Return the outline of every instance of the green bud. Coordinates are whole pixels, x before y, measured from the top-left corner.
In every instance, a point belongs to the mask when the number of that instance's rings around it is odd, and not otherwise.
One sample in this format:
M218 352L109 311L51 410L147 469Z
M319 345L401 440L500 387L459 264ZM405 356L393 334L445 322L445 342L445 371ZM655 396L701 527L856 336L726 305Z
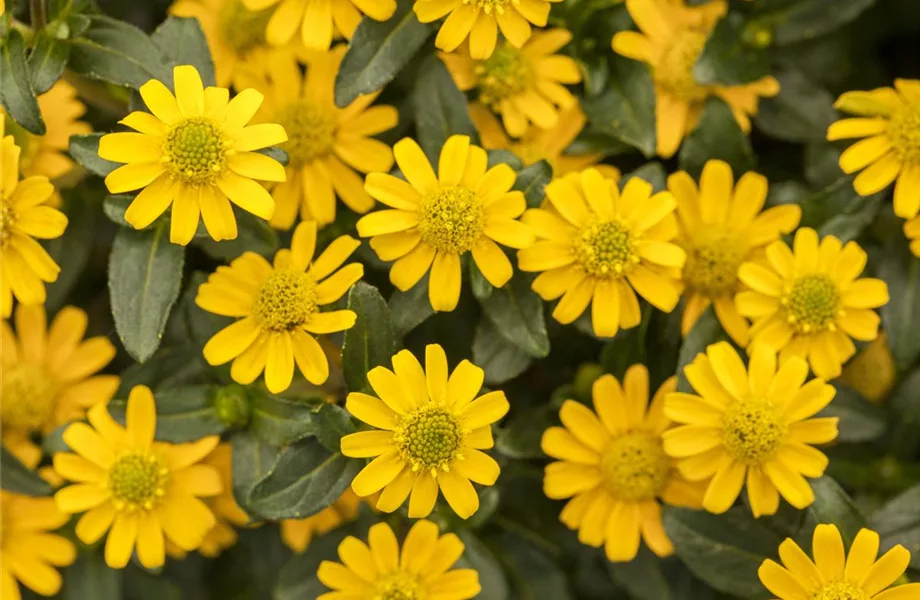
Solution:
M602 366L596 363L583 363L577 370L573 383L573 390L576 395L582 398L590 398L593 384L595 380L599 378L604 372Z
M218 419L227 426L241 428L248 424L251 412L250 401L244 387L236 384L232 384L219 389L216 393L214 399L214 406Z

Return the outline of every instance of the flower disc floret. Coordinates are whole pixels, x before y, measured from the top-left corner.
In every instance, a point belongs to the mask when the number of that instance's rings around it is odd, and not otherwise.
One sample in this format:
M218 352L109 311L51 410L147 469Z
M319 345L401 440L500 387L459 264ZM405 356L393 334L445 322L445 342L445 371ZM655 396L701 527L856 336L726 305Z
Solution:
M920 163L920 103L916 104L904 104L892 114L888 127L888 134L894 154L904 163Z
M532 85L533 71L520 50L506 43L496 49L490 57L473 68L476 75L480 101L496 111L500 110L503 101L522 93Z
M261 285L253 309L254 316L263 328L273 331L289 331L307 322L318 311L316 284L305 272L288 269L279 269L273 271Z
M402 570L397 570L379 580L376 586L375 595L371 597L375 600L422 600L427 597L424 590L417 576Z
M869 600L869 595L859 586L847 581L836 581L827 584L810 595L809 600Z
M723 416L721 433L723 442L727 450L736 460L749 465L756 465L773 458L776 452L785 442L789 430L776 406L768 400L760 397L752 397L736 401L727 407Z
M670 461L664 451L659 437L643 431L634 431L613 439L602 455L600 469L605 487L617 498L627 501L637 501L650 500L658 496L667 482L670 468Z
M173 175L188 184L211 184L224 169L229 147L218 124L208 117L190 117L176 124L166 135L164 146L163 161L167 164Z
M272 15L272 10L251 11L244 7L241 0L225 0L218 15L219 30L222 40L238 54L243 55L256 48L265 45L265 29Z
M687 101L700 100L706 96L706 90L695 81L693 74L693 68L702 51L708 38L708 33L693 29L687 29L676 34L670 44L665 48L662 58L655 68L654 75L655 83L665 91L682 100Z
M786 310L789 323L803 333L808 333L826 330L836 330L835 321L840 309L840 296L837 286L829 276L822 274L814 274L801 277L794 281L788 293L783 297L782 302Z
M51 419L54 409L54 399L59 387L42 367L27 363L21 363L4 370L2 381L2 396L3 400L0 404L0 419L6 428L33 431L40 429Z
M483 210L481 202L473 191L463 187L448 187L437 190L425 198L420 207L418 229L423 241L440 251L459 254L470 250L477 239L483 234Z
M425 470L434 475L439 471L448 471L451 464L457 456L463 439L461 427L456 418L447 409L437 406L427 406L406 416L393 437L400 454L411 464L414 471Z
M619 277L623 275L640 260L636 250L637 236L618 220L597 220L581 230L574 241L574 250L578 261L584 271L591 275L604 278Z
M464 0L464 4L471 4L482 9L486 14L490 14L494 13L500 15L504 14L507 9L508 11L508 5L519 0Z
M738 270L749 254L748 246L736 231L706 228L699 231L683 246L688 256L683 269L683 279L688 287L709 297L717 297L735 293L738 286Z
M116 508L129 511L140 509L151 510L160 498L164 497L168 471L157 456L143 451L136 451L127 453L118 458L110 468L108 484L112 494Z
M298 100L280 108L276 115L276 121L284 127L288 136L288 141L281 146L289 154L289 165L295 168L309 163L316 159L326 156L332 153L336 137L336 119L329 109L305 100Z

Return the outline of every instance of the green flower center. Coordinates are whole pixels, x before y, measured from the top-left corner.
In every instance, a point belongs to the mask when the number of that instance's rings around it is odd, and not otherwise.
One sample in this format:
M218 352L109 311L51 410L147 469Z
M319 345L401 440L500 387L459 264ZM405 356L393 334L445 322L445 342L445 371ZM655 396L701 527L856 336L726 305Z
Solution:
M39 431L53 420L56 396L59 390L59 386L43 367L27 363L19 363L3 370L0 388L0 419L4 428L30 432Z
M141 451L131 451L118 458L109 469L108 482L116 509L132 511L140 509L151 510L160 498L165 495L165 488L168 478L168 471L157 456Z
M614 438L604 452L600 466L603 482L608 491L618 498L627 501L636 501L649 500L657 497L666 484L670 466L670 462L663 449L660 439L652 434L642 431L634 431Z
M738 269L748 256L749 248L746 242L735 232L721 229L702 229L693 238L686 240L683 246L688 256L683 271L683 278L689 288L697 291L710 298L733 294L737 290L738 276Z
M288 153L290 165L294 167L302 166L331 153L335 142L337 125L333 111L304 100L297 100L280 108L276 115L276 121L284 127L289 140L280 146Z
M598 220L580 231L575 238L573 246L578 263L590 275L603 278L619 278L626 274L640 260L636 249L637 243L636 236L619 220L604 221Z
M487 14L491 14L493 11L500 15L509 9L508 5L513 3L515 4L519 2L519 0L464 0L464 4L470 4L483 10Z
M224 169L229 147L219 126L210 117L189 117L173 126L166 136L164 147L163 159L174 176L190 185L211 184Z
M304 272L290 269L277 269L261 284L254 307L254 315L263 328L272 331L288 331L308 322L313 315L318 311L316 285L315 281Z
M818 590L811 593L809 600L869 600L869 596L861 587L846 581L837 581L826 584Z
M401 570L397 570L380 578L376 584L376 588L370 598L370 600L424 600L428 597L424 587L419 580L417 576Z
M888 136L891 142L894 153L904 163L920 163L920 104L907 104L893 113L888 126Z
M475 70L480 101L498 112L502 101L524 92L530 84L533 78L532 69L522 55L520 50L507 43L501 43L489 58L475 66Z
M675 33L655 67L653 77L657 86L674 97L686 101L699 100L706 96L705 89L696 82L693 75L693 68L701 53L709 36L708 33L694 29L687 29Z
M425 197L421 204L418 227L422 240L438 250L458 254L469 251L482 234L483 226L483 209L480 201L473 191L463 187L452 187L441 189Z
M725 447L735 459L749 465L757 465L772 458L785 441L788 431L788 426L783 420L779 411L768 399L752 397L735 401L726 408L722 420L722 440Z
M265 45L265 30L273 12L273 10L251 11L246 8L240 0L228 0L223 3L218 18L220 38L239 55L244 55L254 48Z
M462 441L462 431L459 423L453 415L443 408L435 406L426 406L404 417L394 436L394 441L404 459L412 465L414 471L425 469L435 476L439 470L447 471L457 455Z
M840 309L840 297L836 284L825 274L815 274L801 277L795 280L788 292L781 301L785 308L789 323L801 333L811 333L823 330L836 330L835 321Z

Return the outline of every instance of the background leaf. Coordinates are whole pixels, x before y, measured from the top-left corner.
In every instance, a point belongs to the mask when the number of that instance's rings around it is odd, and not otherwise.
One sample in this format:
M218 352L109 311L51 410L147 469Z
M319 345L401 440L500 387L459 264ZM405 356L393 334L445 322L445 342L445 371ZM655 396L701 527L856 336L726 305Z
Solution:
M479 144L479 135L470 118L465 95L457 87L443 63L435 56L430 56L422 65L416 78L412 96L415 113L417 140L432 164L437 165L441 149L448 138L453 135L468 135L472 144Z
M70 47L65 41L53 37L43 30L36 35L32 51L28 59L28 65L32 90L37 94L41 94L49 90L61 76L66 66L70 53Z
M739 13L730 12L716 24L693 68L693 77L699 84L714 85L741 85L756 81L770 74L770 59L768 47L756 45L746 38L745 32L750 23Z
M28 64L26 58L25 42L21 33L14 28L9 33L5 41L0 47L0 92L3 107L12 119L32 133L38 135L43 135L47 132L41 115L32 85Z
M0 488L15 493L30 496L49 496L52 490L51 486L34 472L17 459L5 446L0 446L0 468L3 474L0 480Z
M367 372L377 366L390 366L391 358L396 353L397 342L388 306L377 289L360 281L349 291L347 307L357 314L355 326L345 332L342 353L343 371L349 391L361 391L373 393L367 381Z
M172 87L172 71L161 51L144 32L132 25L103 15L90 15L88 28L81 37L72 41L69 67L77 73L89 78L102 80L136 89L151 79L157 79L165 83L168 87Z
M690 173L695 179L699 177L706 162L712 159L722 159L730 165L736 177L746 172L754 169L755 164L753 151L749 139L738 124L727 104L718 98L710 98L705 104L699 124L686 138L681 146L678 156L680 168Z
M612 59L612 74L610 84L604 93L598 97L586 100L583 107L595 129L635 148L648 158L656 153L655 114L655 97L652 79L648 69L645 64L620 57Z

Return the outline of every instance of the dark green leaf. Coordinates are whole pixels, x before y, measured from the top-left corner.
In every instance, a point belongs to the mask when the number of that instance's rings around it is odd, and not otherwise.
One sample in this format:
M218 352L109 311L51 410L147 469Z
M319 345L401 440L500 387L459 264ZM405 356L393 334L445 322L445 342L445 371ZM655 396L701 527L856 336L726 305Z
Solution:
M549 163L542 159L541 161L521 169L518 174L513 189L523 192L529 208L539 208L545 197L545 186L553 179L553 170Z
M638 178L651 184L655 193L666 190L667 188L667 174L663 165L660 162L654 161L643 165L631 172L624 174L622 181L619 186L623 187L631 178Z
M164 221L156 229L140 231L121 229L116 236L109 263L108 282L113 315L117 332L127 351L139 362L143 362L151 356L159 346L169 314L179 295L184 259L184 247L168 242L168 229Z
M60 77L63 72L70 54L70 46L66 41L54 38L44 32L40 32L36 37L33 49L28 59L32 88L35 94L41 94L49 90Z
M360 96L377 91L389 83L412 58L434 29L434 24L420 24L412 9L412 3L407 0L401 0L397 5L397 10L389 20L382 23L367 17L360 22L351 39L348 50L343 59L335 83L335 100L337 105L344 108Z
M398 336L402 337L410 331L414 329L434 314L428 295L428 276L426 275L412 288L404 293L398 290L393 292L388 303L394 328Z
M680 168L689 172L694 178L698 178L706 162L712 159L720 159L726 161L731 166L736 177L754 168L755 160L750 141L735 119L728 105L719 98L710 98L706 103L698 125L685 139L680 149L678 157Z
M908 374L898 385L889 400L892 428L890 436L890 451L893 456L908 458L914 457L920 447L920 437L916 433L920 428L920 369L915 369Z
M44 135L46 130L32 85L26 55L25 41L19 30L11 29L4 44L0 48L0 97L2 97L2 104L9 116L20 125L35 135Z
M232 447L232 470L233 492L236 500L248 513L253 514L248 507L253 487L266 476L278 457L278 451L273 447L251 433L247 431L241 431L233 434L230 439Z
M790 6L782 9L773 14L763 15L760 20L767 24L773 24L773 38L776 45L784 45L815 38L835 30L855 19L864 11L874 4L876 0L802 0Z
M531 290L532 276L519 272L512 277L510 282L503 287L497 289L486 298L480 300L484 313L498 333L518 349L535 358L540 358L548 355L550 347L543 314L543 300Z
M479 143L478 133L469 116L466 97L457 87L443 63L434 55L428 58L419 71L412 94L414 106L418 142L433 165L437 164L441 149L449 137L456 135L467 135L475 145Z
M167 59L149 37L136 27L125 22L102 15L90 15L90 25L83 37L73 40L69 66L75 72L84 76L138 89L142 85L152 79L160 80L168 86L172 85L172 71L169 67Z
M199 349L185 346L170 348L160 348L145 363L135 363L121 373L120 387L115 397L126 397L130 390L136 385L146 385L156 392L161 389L165 390L182 386L200 379L210 373L211 368L204 360Z
M826 476L810 481L815 497L814 503L805 509L805 516L802 526L805 532L811 533L817 525L828 523L836 525L840 531L846 546L850 546L859 530L865 526L865 519L846 492L830 477Z
M509 533L503 533L498 540L501 558L506 567L509 580L514 590L510 597L520 600L550 599L554 600L575 600L568 586L567 578L555 559L516 535Z
M287 166L289 162L289 157L287 153L279 147L275 146L264 148L255 151L273 159L285 166Z
M476 329L472 347L473 357L473 362L485 371L485 383L492 385L503 383L523 373L533 361L532 357L502 336L488 319L482 319Z
M885 504L871 516L869 526L881 536L881 548L883 552L898 544L902 544L907 548L913 550L911 564L916 568L920 568L920 555L915 551L920 545L920 484L909 489Z
M911 254L905 241L898 236L889 241L885 258L877 267L877 275L887 283L890 301L879 310L884 330L888 332L890 348L899 369L906 370L912 366L920 355L920 260Z
M4 446L0 446L0 470L3 474L0 478L0 486L4 490L19 494L30 496L49 496L52 490L51 486L46 482L35 472L27 467L21 462Z
M125 214L134 197L129 195L110 195L105 198L103 202L103 212L108 219L122 227L133 227L125 220Z
M217 388L206 384L158 391L155 395L157 412L156 437L160 440L177 443L194 441L209 435L219 435L226 430L226 426L220 422L214 409L213 398Z
M488 159L486 167L490 169L499 164L506 164L512 167L515 171L519 171L523 169L523 164L519 158L514 153L509 150L499 149L494 149L486 151Z
M196 68L205 86L215 86L214 68L207 42L198 20L194 18L182 18L170 16L151 34L151 40L160 50L170 66L191 65Z
M100 244L96 220L98 205L82 193L77 193L66 201L64 210L68 218L67 228L60 237L46 241L44 245L49 254L62 270L55 281L46 285L46 310L50 313L56 312L72 300L71 293L78 283L95 245Z
M343 436L356 432L356 428L350 414L343 407L330 403L322 402L314 410L312 417L314 428L314 435L329 451L337 452L341 447L340 441Z
M460 531L458 535L464 544L464 551L463 556L456 568L468 567L477 571L482 592L476 596L477 600L508 600L510 592L507 580L499 562L491 550L470 531Z
M884 410L865 399L856 391L843 384L834 383L837 392L833 400L817 417L839 417L839 434L837 438L839 442L861 442L874 440L881 436L886 430L886 416Z
M829 218L818 227L819 236L834 235L843 243L854 240L859 237L862 232L873 223L880 209L885 195L881 193L866 197L858 196L852 186L852 178L845 177L818 193L811 196L803 201L805 205L814 205L823 206L826 214L830 214Z
M646 547L642 547L636 558L629 562L617 563L608 563L608 568L613 581L623 588L636 600L671 600L672 595L668 581L662 569L662 562Z
M544 431L550 426L557 423L556 412L548 404L525 411L515 413L496 434L496 447L502 454L515 459L547 459L541 448L541 439Z
M836 113L832 107L833 99L829 92L797 70L787 69L775 74L781 86L779 94L771 98L761 99L755 121L757 127L772 137L791 142L822 141L826 138L827 128L836 118Z
M335 501L349 485L361 467L361 461L347 458L340 454L330 452L316 439L308 438L286 448L281 452L269 471L252 490L249 506L261 516L272 519L301 518L315 514Z
M98 154L99 140L105 134L97 133L86 135L76 135L71 137L69 143L69 151L76 161L93 174L104 177L121 165L117 163L103 159Z
M611 136L637 149L647 157L652 157L656 152L655 115L655 94L652 79L647 66L640 62L618 57L613 60L613 76L606 92L596 98L586 100L584 109L595 129L600 132Z
M271 258L280 246L278 234L266 221L242 210L234 210L238 228L238 236L234 239L217 242L208 236L193 242L212 257L219 260L230 262L247 251L254 252L266 258Z
M342 352L343 371L349 391L371 392L366 373L375 367L390 364L391 359L397 348L397 340L387 304L376 288L363 282L359 282L349 291L347 307L356 313L357 317L355 325L345 333Z
M249 390L251 414L249 430L263 440L275 446L283 446L299 440L313 433L313 424L312 419L313 405L307 401L293 400L276 396L253 386Z
M694 79L699 83L707 85L740 85L755 81L770 74L770 61L769 48L755 44L752 40L748 40L745 31L749 26L748 20L739 13L731 12L717 23L693 68Z
M88 552L81 552L76 562L63 570L62 574L64 581L59 597L63 600L123 600L122 571L109 568L105 562L103 549L99 548Z
M677 369L677 391L681 392L692 393L693 391L683 371L684 367L695 359L698 354L705 352L707 347L720 341L728 339L711 307L704 311L683 341L679 353Z

